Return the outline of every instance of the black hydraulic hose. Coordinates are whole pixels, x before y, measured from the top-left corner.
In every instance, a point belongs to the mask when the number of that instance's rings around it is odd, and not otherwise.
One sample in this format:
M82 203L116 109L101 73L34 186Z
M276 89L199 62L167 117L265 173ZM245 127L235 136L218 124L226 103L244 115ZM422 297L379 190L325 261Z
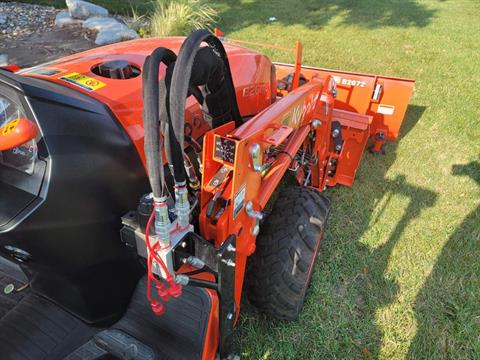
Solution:
M236 126L240 126L242 122L241 116L239 111L229 64L226 52L220 40L207 30L197 30L190 35L183 43L178 56L173 72L170 89L170 104L172 129L171 134L173 133L178 141L179 149L172 153L172 158L181 160L181 166L174 166L175 181L182 184L185 180L185 170L183 166L183 151L182 147L184 143L184 129L186 98L188 94L194 61L202 42L206 42L220 57L224 64L225 70L225 79L229 94L232 117L235 122Z
M214 290L218 290L218 284L213 282L199 279L193 278L189 278L188 286L198 287L214 289Z
M143 70L142 78L143 112L144 134L144 147L148 173L150 183L154 197L159 198L163 196L163 181L164 177L163 170L162 149L160 148L159 97L159 66L162 61L167 66L176 61L176 55L171 50L164 48L156 48L151 55L146 58Z

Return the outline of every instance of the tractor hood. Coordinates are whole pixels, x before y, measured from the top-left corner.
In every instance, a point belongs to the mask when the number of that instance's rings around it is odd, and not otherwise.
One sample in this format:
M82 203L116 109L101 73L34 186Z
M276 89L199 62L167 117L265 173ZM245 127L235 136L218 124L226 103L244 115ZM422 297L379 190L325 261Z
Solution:
M141 87L142 79L141 73L146 57L151 54L153 50L159 47L165 47L178 54L185 37L170 37L166 38L154 38L134 40L97 48L34 67L17 72L22 76L35 78L55 83L87 95L106 105L116 117L136 147L145 165L143 153L143 127L142 114L143 104ZM272 64L266 56L252 50L225 43L224 45L228 56L240 112L244 116L252 116L269 105L276 94L271 88L272 78ZM196 122L192 129L192 137L197 138L203 135L210 128L203 120L203 116L200 108L193 97L188 97L186 107L185 122ZM160 77L165 76L165 68L162 64L160 68ZM112 62L116 62L115 69L111 69ZM110 69L101 68L106 64Z

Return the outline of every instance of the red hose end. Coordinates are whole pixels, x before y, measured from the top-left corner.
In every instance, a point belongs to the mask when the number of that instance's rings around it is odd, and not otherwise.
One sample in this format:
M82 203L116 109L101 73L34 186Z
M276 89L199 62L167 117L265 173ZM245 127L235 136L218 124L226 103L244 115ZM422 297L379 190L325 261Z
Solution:
M169 301L171 296L169 291L167 287L162 284L157 284L157 286L156 287L158 296L164 301Z
M182 292L182 286L178 284L177 284L173 281L172 281L168 284L170 285L169 290L170 295L175 298L177 298L181 296Z
M165 313L166 309L163 303L157 301L153 301L151 304L151 308L153 312L156 316L159 316Z

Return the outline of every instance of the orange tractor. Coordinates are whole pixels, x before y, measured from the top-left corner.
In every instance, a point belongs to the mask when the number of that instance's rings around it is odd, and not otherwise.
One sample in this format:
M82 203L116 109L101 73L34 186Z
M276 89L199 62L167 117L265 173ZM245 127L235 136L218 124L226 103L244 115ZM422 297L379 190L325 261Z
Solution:
M276 319L295 320L301 311L329 213L330 201L322 192L337 184L351 186L369 138L372 153L380 153L385 142L397 138L415 81L302 66L300 44L294 65L272 63L266 56L222 40L207 31L196 31L186 38L145 39L101 47L29 69L7 66L0 70L0 277L3 290L0 295L0 354L6 359L234 359L232 332L240 312L243 289L256 307Z

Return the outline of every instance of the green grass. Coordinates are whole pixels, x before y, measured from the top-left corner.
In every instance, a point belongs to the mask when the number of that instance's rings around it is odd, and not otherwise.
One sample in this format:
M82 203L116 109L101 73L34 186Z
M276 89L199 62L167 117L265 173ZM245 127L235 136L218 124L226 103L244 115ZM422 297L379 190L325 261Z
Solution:
M287 323L268 320L245 304L237 333L242 356L247 359L360 359L367 357L385 359L480 359L480 56L480 2L473 0L390 0L316 0L289 0L263 1L232 0L214 3L220 12L220 27L233 38L291 46L299 38L305 45L305 64L412 78L417 82L399 142L386 145L387 156L365 155L353 189L338 187L327 191L333 202L332 215L307 302L299 322ZM97 1L118 11L130 8L129 2ZM276 60L292 62L291 55L266 49L266 53ZM274 23L267 23L270 15L279 19Z

